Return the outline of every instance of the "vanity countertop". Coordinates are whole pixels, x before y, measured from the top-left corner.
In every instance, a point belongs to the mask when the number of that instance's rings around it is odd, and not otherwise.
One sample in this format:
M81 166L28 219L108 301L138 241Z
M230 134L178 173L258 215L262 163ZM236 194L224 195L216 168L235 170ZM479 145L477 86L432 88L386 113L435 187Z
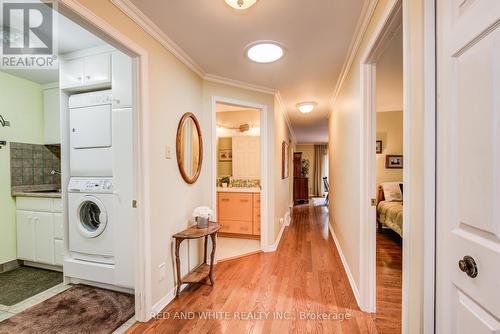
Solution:
M31 197L52 198L61 198L61 191L52 187L54 186L47 186L41 185L39 186L35 185L33 186L24 186L12 187L12 191L11 193L13 197Z
M217 192L230 192L249 193L260 193L261 191L262 190L258 187L250 187L246 188L240 187L217 187Z

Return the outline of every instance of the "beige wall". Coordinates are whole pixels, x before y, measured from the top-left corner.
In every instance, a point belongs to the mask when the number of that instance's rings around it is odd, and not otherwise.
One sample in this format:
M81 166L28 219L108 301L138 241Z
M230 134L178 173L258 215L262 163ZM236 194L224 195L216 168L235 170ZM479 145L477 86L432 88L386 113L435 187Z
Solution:
M312 144L298 144L296 147L296 152L302 152L302 159L306 159L309 160L310 164L309 172L307 176L309 178L308 183L309 196L313 196L313 184L314 162L315 164L314 155L314 145Z
M383 145L383 149L382 153L376 155L376 182L377 186L384 182L399 181L403 181L403 169L388 169L385 165L387 155L403 155L403 111L393 111L391 112L381 112L377 113L376 125L376 140L382 140Z
M330 221L342 249L356 285L359 289L361 280L360 247L361 242L360 227L360 203L361 199L360 188L360 163L362 102L360 74L361 55L366 52L368 42L373 36L375 28L381 21L382 14L392 1L380 0L352 65L342 86L329 121L330 178L333 192L330 208ZM406 135L411 143L405 150L405 168L411 188L405 187L405 198L410 198L409 210L405 211L405 222L409 221L408 245L411 258L404 260L409 262L408 280L403 283L409 288L408 318L403 320L409 329L409 333L422 333L423 259L423 123L423 0L406 0L404 13L411 13L405 18L408 40L408 80L404 90L411 92L405 103L405 115L411 125L410 130Z

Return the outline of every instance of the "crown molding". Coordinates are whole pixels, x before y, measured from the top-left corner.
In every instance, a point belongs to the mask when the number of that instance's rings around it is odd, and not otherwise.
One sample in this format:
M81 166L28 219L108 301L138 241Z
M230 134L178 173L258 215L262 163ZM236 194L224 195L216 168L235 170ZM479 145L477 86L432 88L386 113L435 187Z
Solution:
M292 126L285 106L282 99L280 92L278 92L280 91L276 92L275 97L278 102L280 108L284 118L289 130L291 138L293 143L296 143L296 137Z
M351 68L360 46L369 24L372 18L377 5L380 0L366 0L363 6L361 15L358 21L356 26L355 33L351 42L347 56L342 67L341 74L337 82L333 95L332 103L332 107L330 111L330 116L332 112L338 96L349 71Z
M206 73L199 64L198 64L190 57L173 41L151 20L129 0L111 0L112 3L156 40L168 50L177 58L202 78L204 77Z
M228 78L211 74L205 74L203 77L204 80L211 82L223 84L245 89L262 93L267 94L274 95L278 92L276 90L268 87L256 85L249 83Z

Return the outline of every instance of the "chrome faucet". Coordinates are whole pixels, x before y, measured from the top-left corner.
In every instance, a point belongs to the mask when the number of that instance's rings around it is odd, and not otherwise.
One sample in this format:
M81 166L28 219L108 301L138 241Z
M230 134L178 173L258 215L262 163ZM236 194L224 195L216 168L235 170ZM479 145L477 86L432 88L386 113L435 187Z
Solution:
M50 173L50 175L55 175L56 174L61 175L61 172L56 170L52 170Z

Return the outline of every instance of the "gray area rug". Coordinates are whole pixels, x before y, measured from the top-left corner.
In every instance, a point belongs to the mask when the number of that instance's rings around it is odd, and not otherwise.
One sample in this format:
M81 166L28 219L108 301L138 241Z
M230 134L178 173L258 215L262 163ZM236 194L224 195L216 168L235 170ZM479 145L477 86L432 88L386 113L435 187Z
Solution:
M0 323L0 334L24 333L29 334L42 333L75 334L79 333L106 334L111 333L134 315L134 296L128 294L111 291L83 285L76 285L69 289L5 320Z
M63 282L63 274L60 272L41 269L30 267L20 267L7 272L0 273L0 304L2 305L11 306L31 297Z

